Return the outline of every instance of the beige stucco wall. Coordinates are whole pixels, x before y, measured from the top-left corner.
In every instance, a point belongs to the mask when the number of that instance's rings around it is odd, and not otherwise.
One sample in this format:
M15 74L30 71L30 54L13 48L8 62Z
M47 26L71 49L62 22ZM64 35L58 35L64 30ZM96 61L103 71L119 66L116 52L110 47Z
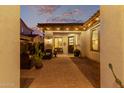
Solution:
M82 57L86 57L86 55L85 51L86 53L85 48L85 33L87 32L83 31L82 31L80 35L80 41L79 39L80 44L80 48L81 54Z
M20 31L20 10L19 6L0 6L0 87L19 87L20 81L20 61L19 57L20 53L19 50L20 52L20 37L19 39Z
M101 74L101 87L118 87L115 82L112 74L109 68L108 69L108 64L111 63L112 63L115 72L118 77L123 81L124 81L124 6L101 6L100 10L101 12L101 33L100 31L101 36L100 40L101 44L100 51Z
M46 31L45 34L45 49L52 49L53 47L53 32L51 31Z
M92 29L96 28L98 31L100 27L99 24L96 25L88 29L85 33L85 49L86 57L87 57L98 62L100 62L100 56L99 52L93 51L91 49L91 33Z
M80 45L81 55L83 57L87 57L95 61L100 62L100 53L95 51L92 51L91 48L91 33L92 29L96 28L98 31L100 27L100 24L96 24L96 25L90 28L86 31L82 31L80 38L81 38L80 41L81 47Z

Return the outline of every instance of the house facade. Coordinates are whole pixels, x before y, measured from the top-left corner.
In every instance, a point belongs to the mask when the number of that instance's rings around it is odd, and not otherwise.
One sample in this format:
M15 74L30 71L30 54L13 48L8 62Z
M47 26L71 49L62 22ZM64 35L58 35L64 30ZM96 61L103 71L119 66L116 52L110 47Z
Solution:
M72 54L75 49L79 49L81 52L81 56L83 57L87 57L91 59L99 62L99 47L100 49L99 42L99 34L100 22L99 15L100 17L100 12L98 11L85 22L83 23L38 23L38 25L37 25L41 30L45 32L44 45L46 50L47 49L52 49L54 52L54 49L57 49L58 53L63 54Z

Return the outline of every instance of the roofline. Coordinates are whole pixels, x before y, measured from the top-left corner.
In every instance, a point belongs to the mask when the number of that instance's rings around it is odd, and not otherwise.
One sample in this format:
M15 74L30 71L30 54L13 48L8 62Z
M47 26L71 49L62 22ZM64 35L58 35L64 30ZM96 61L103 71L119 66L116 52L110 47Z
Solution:
M59 25L57 26L64 25L71 25L69 26L74 25L81 25L81 26L86 24L84 23L86 23L91 20L91 19L97 15L101 14L100 13L100 10L97 10L97 12L93 14L90 18L83 23L84 22L80 23L39 23L38 22L37 27L46 26L55 26Z
M59 25L63 26L68 25L70 26L74 25L77 26L75 25L80 26L84 24L82 23L39 23L38 22L37 27L46 26L58 26L56 25L61 26Z
M20 22L22 22L26 28L30 30L30 31L34 31L26 25L24 21L20 18Z

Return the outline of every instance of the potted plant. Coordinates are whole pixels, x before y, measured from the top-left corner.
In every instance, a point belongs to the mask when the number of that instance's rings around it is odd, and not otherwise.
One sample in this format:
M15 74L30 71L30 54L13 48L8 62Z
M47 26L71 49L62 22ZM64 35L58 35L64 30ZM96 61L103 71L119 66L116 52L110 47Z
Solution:
M75 49L74 51L74 55L75 57L79 57L80 55L80 50L79 49Z
M35 54L33 55L33 59L35 63L35 68L38 69L42 68L43 67L42 60L42 53L39 48L39 44L35 44Z
M33 57L35 64L35 68L38 69L42 68L43 66L42 61L41 63L41 59L38 55L34 55Z

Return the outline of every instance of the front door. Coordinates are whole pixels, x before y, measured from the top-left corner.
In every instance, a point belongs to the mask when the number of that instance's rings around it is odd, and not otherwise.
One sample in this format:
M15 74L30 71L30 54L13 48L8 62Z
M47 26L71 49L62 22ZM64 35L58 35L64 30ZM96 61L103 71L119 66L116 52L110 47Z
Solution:
M73 53L74 49L74 36L70 36L69 38L68 36L68 53Z

